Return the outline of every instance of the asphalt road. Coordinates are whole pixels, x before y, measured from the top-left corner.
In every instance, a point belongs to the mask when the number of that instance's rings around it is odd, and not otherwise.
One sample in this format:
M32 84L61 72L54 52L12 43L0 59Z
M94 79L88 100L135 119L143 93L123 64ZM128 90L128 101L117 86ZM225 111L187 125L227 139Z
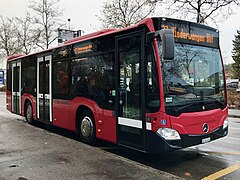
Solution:
M5 108L5 96L0 93L0 180L30 180L34 179L45 180L55 180L88 179L88 180L95 179L170 179L168 180L181 179L178 177L170 174L150 167L104 150L99 147L103 144L100 143L98 147L89 146L78 141L78 139L74 133L57 128L50 127L36 122L35 125L30 125L25 122L24 118L9 113ZM111 145L104 143L107 146L111 147Z
M188 148L177 151L157 155L146 155L144 156L140 153L135 152L131 151L126 151L117 149L113 150L108 150L111 152L134 161L159 170L167 172L186 179L201 179L205 178L206 180L219 179L227 179L240 180L240 119L234 118L229 118L230 122L230 128L228 136L209 143Z
M240 119L234 118L229 118L230 123L229 136L206 144L184 149L179 151L154 155L145 154L116 146L105 142L101 142L95 147L89 146L79 142L74 133L57 128L49 127L39 123L32 125L27 124L22 117L8 113L5 108L5 96L0 93L0 180L51 179L182 179L180 178L189 179L239 179L240 175Z

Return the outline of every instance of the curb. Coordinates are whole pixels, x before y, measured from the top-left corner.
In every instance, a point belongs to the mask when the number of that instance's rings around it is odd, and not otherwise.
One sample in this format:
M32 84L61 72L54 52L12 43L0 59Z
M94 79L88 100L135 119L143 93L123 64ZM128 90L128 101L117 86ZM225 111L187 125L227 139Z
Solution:
M240 115L230 115L229 113L228 117L236 118L240 118Z

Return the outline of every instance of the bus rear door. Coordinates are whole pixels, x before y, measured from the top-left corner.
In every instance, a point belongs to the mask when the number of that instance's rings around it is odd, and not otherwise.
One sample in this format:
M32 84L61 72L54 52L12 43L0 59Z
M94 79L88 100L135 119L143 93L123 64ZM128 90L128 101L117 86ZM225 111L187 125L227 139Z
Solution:
M121 145L144 151L145 149L146 124L144 120L145 113L144 106L145 101L144 94L144 67L144 35L143 31L138 31L138 32L120 36L116 36L116 54L115 58L116 68L116 75L117 79L116 84L117 91L116 98L116 107L117 129L117 143Z
M12 65L12 112L18 114L22 113L21 112L21 62L14 62Z

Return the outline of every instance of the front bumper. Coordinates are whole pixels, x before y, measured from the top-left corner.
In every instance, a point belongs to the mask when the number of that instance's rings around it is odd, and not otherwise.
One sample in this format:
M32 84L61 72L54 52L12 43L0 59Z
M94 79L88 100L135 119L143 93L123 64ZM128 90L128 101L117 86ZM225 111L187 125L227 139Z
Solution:
M176 150L196 145L201 144L212 141L225 136L228 134L228 127L224 129L223 130L223 126L221 126L210 133L201 135L194 135L184 134L180 134L181 140L166 140L155 133L151 131L147 131L147 140L148 138L147 147L147 152L152 153L153 153Z

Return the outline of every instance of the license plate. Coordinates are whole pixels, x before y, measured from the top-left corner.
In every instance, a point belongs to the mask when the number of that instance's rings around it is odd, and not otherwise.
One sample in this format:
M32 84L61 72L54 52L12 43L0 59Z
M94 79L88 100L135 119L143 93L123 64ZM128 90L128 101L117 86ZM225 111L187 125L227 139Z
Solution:
M211 138L210 137L202 139L202 143L205 144L203 143L207 143L211 141Z

